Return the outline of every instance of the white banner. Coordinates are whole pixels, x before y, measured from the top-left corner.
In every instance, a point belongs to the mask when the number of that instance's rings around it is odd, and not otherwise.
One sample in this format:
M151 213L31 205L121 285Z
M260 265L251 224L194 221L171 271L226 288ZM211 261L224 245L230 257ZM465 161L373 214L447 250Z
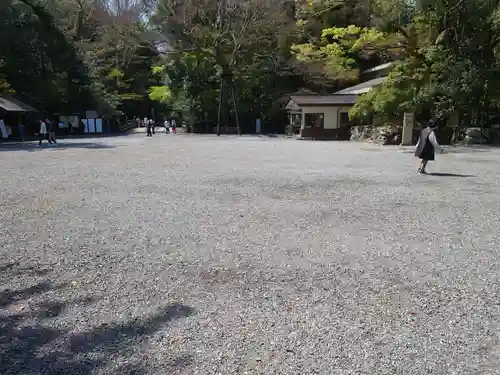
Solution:
M0 130L3 138L6 139L8 138L7 130L5 125L4 120L0 119Z

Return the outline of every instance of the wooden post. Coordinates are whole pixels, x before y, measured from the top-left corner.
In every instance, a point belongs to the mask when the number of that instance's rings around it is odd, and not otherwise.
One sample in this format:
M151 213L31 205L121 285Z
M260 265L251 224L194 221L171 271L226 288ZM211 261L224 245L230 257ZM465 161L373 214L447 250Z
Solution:
M222 102L224 97L223 90L224 92L224 82L222 77L220 77L220 85L219 100L218 117L217 124L217 128L216 132L217 136L220 136L220 124L222 116L222 112L223 104Z
M238 106L236 93L235 91L235 87L234 83L231 77L231 85L232 97L235 113L235 117L237 129L237 133L241 136L242 134L240 125L239 120Z

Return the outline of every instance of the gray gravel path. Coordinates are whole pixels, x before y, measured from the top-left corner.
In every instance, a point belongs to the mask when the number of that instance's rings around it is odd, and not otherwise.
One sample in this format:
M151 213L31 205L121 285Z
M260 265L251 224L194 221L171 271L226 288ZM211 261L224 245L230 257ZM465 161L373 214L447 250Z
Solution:
M336 142L314 142L248 137L176 136L161 134L149 139L141 136L62 141L58 147L0 146L0 373L8 375L33 374L325 374L500 374L500 342L499 249L500 207L499 193L500 151L453 149L430 166L430 171L472 176L423 176L414 174L416 159L405 149Z

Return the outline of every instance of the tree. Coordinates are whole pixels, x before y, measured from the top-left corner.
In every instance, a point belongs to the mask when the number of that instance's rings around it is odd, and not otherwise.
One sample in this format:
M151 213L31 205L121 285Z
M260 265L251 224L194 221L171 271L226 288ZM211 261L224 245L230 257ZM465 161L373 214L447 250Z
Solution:
M341 28L335 27L327 28L322 31L320 42L316 44L310 43L292 45L292 50L298 61L304 62L310 65L314 65L323 71L326 77L338 81L354 81L358 79L363 60L367 60L376 55L382 58L383 48L388 42L389 36L373 28L362 28L358 26L350 25L351 26Z
M150 103L147 93L149 86L155 82L150 72L159 55L145 39L146 30L143 24L138 1L66 0L20 0L4 3L0 10L3 21L0 25L0 43L3 47L0 52L0 77L2 90L8 87L21 97L37 107L50 113L77 113L91 108L109 114L118 109L125 112L148 111Z
M495 23L498 12L498 1L457 1L419 2L412 8L402 1L392 0L380 0L379 3L386 16L385 24L405 36L407 50L406 59L391 73L387 82L382 86L360 100L350 113L355 117L362 117L370 113L391 114L402 111L431 112L434 117L446 119L457 113L468 123L475 125L487 124L491 118L487 114L494 108L498 108L498 86L499 62L497 54L499 31ZM404 14L403 20L397 18L396 14ZM397 10L391 13L391 6Z
M194 120L204 120L207 115L212 119L216 118L217 99L219 95L218 76L223 77L228 86L235 86L238 93L240 103L249 117L261 116L263 109L263 96L248 97L256 92L253 88L262 83L260 90L265 91L269 88L274 98L271 103L280 95L272 85L276 83L279 72L285 72L287 67L285 54L290 54L287 45L288 31L292 25L290 14L286 12L287 2L283 0L250 0L229 2L224 3L216 0L165 0L158 3L153 21L158 31L167 37L171 49L165 62L173 96L180 95L184 98L185 94L190 98Z

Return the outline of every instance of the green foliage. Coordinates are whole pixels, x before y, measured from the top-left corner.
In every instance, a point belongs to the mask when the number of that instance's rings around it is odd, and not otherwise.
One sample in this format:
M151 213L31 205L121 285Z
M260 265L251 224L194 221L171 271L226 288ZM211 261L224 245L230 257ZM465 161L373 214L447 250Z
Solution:
M162 86L152 86L149 90L149 98L154 101L156 101L163 104L168 104L172 98L172 92L168 86L164 85Z
M0 93L4 93L6 92L12 94L16 93L12 89L10 85L7 80L6 76L4 74L0 74ZM4 66L4 61L0 59L0 71Z
M429 99L427 93L421 87L425 87L426 71L421 68L417 59L413 58L409 58L404 61L396 65L389 74L386 82L365 94L361 96L349 112L350 118L356 118L365 119L369 118L373 115L397 116L403 112L410 111L417 111L426 108Z
M158 54L148 44L141 41L141 36L145 31L138 13L135 20L131 19L132 8L124 9L129 18L123 18L121 13L112 11L104 3L88 0L15 0L0 9L0 45L5 48L0 48L0 91L8 89L15 91L17 95L39 109L51 113L76 113L91 109L97 109L104 114L117 111L149 113L150 102L148 96L148 87L159 82L151 72L151 67L158 58Z
M113 10L107 2L91 0L8 0L0 3L0 76L0 92L9 90L36 107L49 112L70 113L95 108L107 113L120 111L134 116L150 114L151 108L179 115L192 121L217 120L221 72L226 83L235 86L242 121L253 126L257 117L269 122L279 119L280 109L276 103L286 95L304 88L314 92L332 92L358 80L361 71L387 61L399 61L385 83L361 97L350 113L351 117L369 119L372 115L399 116L404 110L446 118L456 113L473 125L489 124L500 107L500 0L295 0L293 6L283 0L248 0L231 3L222 14L217 0L150 0L151 15L142 14L131 4L140 2L121 2L128 7ZM151 35L166 36L169 52L163 55L156 50ZM225 123L234 122L235 110L231 107ZM223 107L229 98L223 98Z
M381 47L385 44L389 36L377 30L370 28L365 28L353 25L345 27L334 27L323 29L321 35L319 43L308 43L293 45L291 47L292 52L298 61L313 64L320 64L323 68L326 75L331 79L352 81L358 78L360 67L360 60L367 59L381 51Z
M152 69L152 74L155 76L163 77L163 76L165 73L165 67L163 66L153 66Z
M500 38L500 30L498 26L498 1L488 1L472 0L464 2L459 0L430 2L420 1L414 7L402 0L377 0L378 7L385 15L380 22L386 29L390 27L405 37L406 50L403 61L389 76L385 84L361 98L350 112L350 117L365 118L373 114L396 115L404 111L413 111L424 114L429 113L434 117L446 119L458 113L464 122L477 126L487 125L493 118L488 114L497 112L499 107L500 81L500 66L498 56L498 42Z

